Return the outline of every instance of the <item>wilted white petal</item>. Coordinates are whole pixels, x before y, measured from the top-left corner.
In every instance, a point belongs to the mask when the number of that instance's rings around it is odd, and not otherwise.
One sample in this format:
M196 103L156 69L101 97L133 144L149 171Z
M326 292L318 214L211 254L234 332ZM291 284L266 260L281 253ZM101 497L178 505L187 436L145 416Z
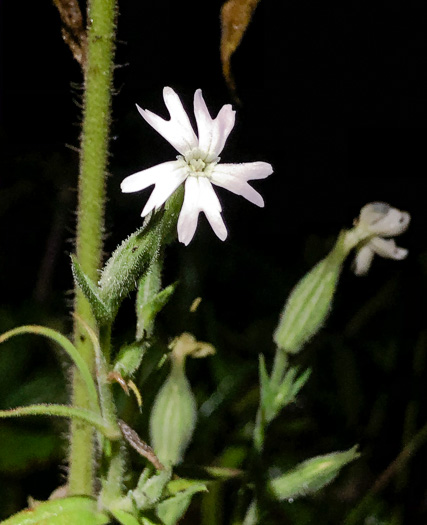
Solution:
M227 230L221 215L221 206L218 198L211 184L207 178L203 177L199 177L199 206L206 216L211 226L215 233L221 240L225 240L227 236Z
M378 235L390 237L403 233L408 227L410 220L410 216L407 212L403 212L390 206L389 204L381 202L374 202L363 207L360 214L360 223L364 226L371 232Z
M158 209L186 179L188 170L175 160L175 168L163 172L157 179L154 190L152 192L142 212L141 217L145 216L154 209Z
M199 141L199 146L200 150L207 153L206 161L211 161L217 158L223 149L226 141L235 123L235 112L230 105L224 105L221 109L216 118L212 119L202 95L201 89L199 89L195 92L194 99L194 110L198 129Z
M364 275L367 273L371 265L374 255L374 251L368 246L370 245L366 245L359 249L354 260L353 265L353 270L355 274L359 276Z
M127 177L121 182L121 190L125 193L130 193L142 190L154 184L166 173L172 172L177 169L177 161L169 161L138 172Z
M178 240L186 245L191 241L197 228L198 218L200 211L199 205L200 199L199 179L195 177L188 177L185 183L185 193L182 208L179 217L177 226L178 234Z
M142 109L137 104L137 108L142 117L180 153L184 155L191 149L198 147L198 140L187 115L177 94L171 88L165 87L163 93L165 104L170 114L170 120L166 120L150 111Z
M401 248L397 247L394 240L390 239L386 240L379 237L374 237L369 241L368 245L374 252L383 257L397 260L401 260L405 258L408 254L408 250Z

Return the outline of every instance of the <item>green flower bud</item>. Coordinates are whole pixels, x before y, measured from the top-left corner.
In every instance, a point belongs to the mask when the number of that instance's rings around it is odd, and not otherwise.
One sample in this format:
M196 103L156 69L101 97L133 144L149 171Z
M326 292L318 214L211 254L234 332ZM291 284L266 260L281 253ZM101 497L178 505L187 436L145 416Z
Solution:
M356 446L349 450L342 452L336 452L325 455L315 457L305 461L290 471L283 475L275 478L269 481L268 487L277 500L281 500L290 499L314 493L333 481L343 467L360 456Z
M104 267L99 283L99 298L107 307L114 317L123 299L134 289L140 277L148 270L150 266L157 258L160 250L176 237L176 225L183 198L183 191L176 191L167 202L164 210L156 212L143 227L128 237L114 252Z
M289 296L274 336L274 341L281 350L293 354L298 352L304 344L321 328L329 313L343 263L350 250L345 241L346 233L342 231L334 247L327 257L321 261L308 273L298 283Z
M156 397L150 418L150 428L151 442L158 457L162 463L174 465L182 461L183 455L191 440L196 423L197 413L197 408L195 399L188 380L185 374L185 361L187 354L196 357L203 357L213 353L213 347L206 343L197 342L194 337L189 334L184 333L172 343L173 350L171 354L171 372Z

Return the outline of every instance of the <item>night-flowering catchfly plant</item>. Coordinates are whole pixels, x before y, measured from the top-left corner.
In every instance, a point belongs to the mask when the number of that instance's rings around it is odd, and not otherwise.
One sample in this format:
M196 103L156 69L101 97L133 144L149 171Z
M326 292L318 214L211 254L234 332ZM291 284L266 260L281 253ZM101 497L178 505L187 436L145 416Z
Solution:
M120 187L125 194L155 186L142 212L145 223L123 241L101 268L110 111L117 0L88 0L89 30L82 43L88 45L84 58L85 89L80 171L76 253L71 262L76 288L74 340L50 328L28 324L0 334L0 345L21 334L38 334L58 344L74 364L71 404L44 403L0 409L0 419L33 415L70 418L71 422L67 481L46 500L10 518L4 524L45 523L79 523L137 525L178 525L196 493L206 498L201 506L202 523L219 523L211 509L221 509L224 494L227 501L237 500L236 510L221 512L220 523L270 523L269 516L295 499L317 492L335 479L344 466L358 458L357 446L308 458L286 470L281 456L263 452L270 444L265 438L271 422L296 399L310 376L310 370L301 370L295 360L308 341L322 329L331 309L347 256L356 249L355 270L359 276L367 272L375 253L392 259L405 259L408 250L397 247L392 237L406 231L411 217L383 202L366 204L352 228L341 230L331 251L300 279L287 298L274 335L275 355L270 367L267 355L259 354L259 388L258 407L252 405L254 422L243 420L245 431L237 436L242 445L225 441L218 466L217 452L212 456L214 442L222 443L222 405L241 394L244 376L234 367L212 365L215 389L200 408L199 403L208 392L193 390L191 374L185 370L186 357L203 358L214 354L214 348L185 331L167 346L156 326L157 317L177 289L177 282L164 287L162 276L166 246L177 239L187 246L194 237L200 212L204 213L216 235L223 241L227 236L221 205L213 186L224 188L263 208L263 197L247 182L268 177L273 171L271 164L262 161L234 164L220 163L220 155L235 124L235 112L228 103L212 118L199 88L194 95L196 133L178 95L169 87L164 87L163 98L171 119L166 120L148 110L137 107L142 117L178 151L176 158L125 177ZM123 302L136 289L136 328L134 339L115 337L116 317ZM138 473L139 463L129 461L128 452L132 448L148 466ZM192 441L198 419L204 422L206 438ZM131 403L116 396L135 394L135 419L131 414ZM139 410L148 411L148 433L141 425ZM153 390L159 383L159 371L165 378L155 397ZM70 4L75 15L73 2L57 2L65 11ZM187 465L193 458L206 464ZM220 354L221 346L228 338L218 337ZM141 435L131 425L134 418ZM149 433L149 443L142 440ZM191 457L191 446L197 449Z
M222 208L212 184L226 189L245 198L258 206L264 207L263 197L247 183L251 180L264 179L273 172L272 166L264 161L234 164L220 163L220 154L235 123L235 112L230 105L224 105L215 119L212 119L199 88L194 94L194 112L197 125L198 136L194 131L189 118L177 94L169 87L165 87L163 91L164 101L170 115L170 120L166 120L148 110L137 107L140 115L180 153L176 159L138 172L125 178L121 184L122 191L127 193L140 191L154 184L155 187L142 212L143 217L160 207L181 184L185 183L185 195L177 226L179 241L188 246L194 235L200 212L204 213L216 235L223 241L227 236L227 230L221 215Z

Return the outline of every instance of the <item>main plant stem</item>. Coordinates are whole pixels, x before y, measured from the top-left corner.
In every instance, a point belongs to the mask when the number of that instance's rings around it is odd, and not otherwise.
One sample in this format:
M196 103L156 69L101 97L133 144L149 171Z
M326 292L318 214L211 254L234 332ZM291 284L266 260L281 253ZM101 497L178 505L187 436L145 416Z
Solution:
M116 8L116 0L90 0L88 7L88 44L84 74L84 105L78 197L78 213L76 247L77 258L85 274L97 283L99 277L98 272L101 265L105 198L105 182L107 166L113 67ZM92 427L72 420L71 428L69 462L69 494L93 495L95 454L94 433ZM74 327L74 343L93 374L94 368L94 352L92 343L77 321ZM75 303L75 313L96 331L96 324L88 302L80 291L76 288ZM78 373L74 373L72 399L75 407L90 408L84 385Z

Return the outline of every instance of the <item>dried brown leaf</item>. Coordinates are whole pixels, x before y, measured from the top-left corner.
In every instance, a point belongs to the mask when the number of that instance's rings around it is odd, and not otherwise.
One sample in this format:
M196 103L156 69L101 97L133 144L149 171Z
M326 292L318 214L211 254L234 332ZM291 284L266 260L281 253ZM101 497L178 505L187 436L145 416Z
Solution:
M54 5L56 6L60 15L63 26L62 29L62 35L65 42L69 47L74 57L83 68L85 62L86 50L86 33L84 27L82 14L77 0L53 0Z
M259 0L227 0L223 5L221 9L221 39L220 50L223 74L227 84L236 102L239 102L236 91L236 86L234 78L231 71L231 57L239 45L252 17Z

